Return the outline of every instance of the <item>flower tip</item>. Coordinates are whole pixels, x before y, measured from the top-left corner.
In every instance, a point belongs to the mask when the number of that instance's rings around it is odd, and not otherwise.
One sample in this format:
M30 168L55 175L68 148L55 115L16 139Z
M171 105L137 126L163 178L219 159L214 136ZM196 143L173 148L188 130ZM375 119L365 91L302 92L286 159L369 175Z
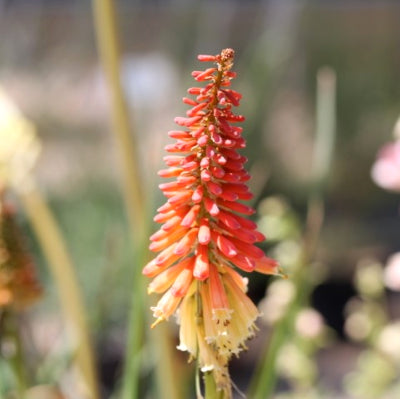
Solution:
M227 48L221 51L221 60L224 61L228 61L233 59L235 54L234 50L231 48Z
M155 265L155 261L153 260L152 260L143 268L142 273L144 275L148 277L150 277L154 276L154 274L158 269L159 268Z
M201 371L204 373L210 372L210 371L214 370L215 366L211 364L207 365L209 364L205 365L202 368L201 366Z
M156 321L151 324L151 328L153 329L155 327L160 323L165 320L163 317L159 317Z
M207 55L201 54L197 56L198 60L204 62L212 62L216 61L216 56L211 55Z
M256 260L256 265L254 270L258 272L263 274L280 275L285 278L284 276L287 276L281 271L283 270L279 267L279 263L275 260L266 256L264 256L260 259Z
M205 271L194 271L193 276L196 279L200 281L202 281L206 280L209 276L209 271L207 270L203 270Z
M177 349L180 351L188 351L188 350L187 346L181 343L180 345L176 346L176 350Z
M150 285L149 285L147 289L148 296L149 295L150 295L155 292Z
M282 268L278 267L278 269L276 275L281 277L286 280L289 279L289 275L284 272Z
M147 270L145 270L145 267L142 271L142 275L147 276L145 277L149 277Z

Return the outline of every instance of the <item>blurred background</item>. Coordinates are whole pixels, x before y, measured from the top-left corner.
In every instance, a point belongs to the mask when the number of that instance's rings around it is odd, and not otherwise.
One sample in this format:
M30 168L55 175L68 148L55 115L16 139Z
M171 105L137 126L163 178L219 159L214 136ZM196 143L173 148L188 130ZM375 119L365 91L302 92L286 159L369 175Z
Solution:
M254 205L267 212L266 197L288 205L299 226L304 223L311 180L311 163L314 139L316 74L321 67L328 66L337 73L337 132L334 156L325 193L326 213L315 260L322 265L324 277L313 289L311 303L322 315L334 339L317 353L319 379L331 394L325 397L345 398L343 379L355 367L364 343L355 342L345 329L345 304L359 294L353 282L357 264L384 264L390 254L400 250L399 195L380 190L371 180L370 170L379 148L392 138L393 127L400 113L400 3L396 1L279 1L133 1L118 1L120 33L123 58L123 82L131 113L132 127L140 142L141 170L154 209L164 202L157 188L159 180L156 174L164 154L163 147L168 141L166 132L174 128L173 118L187 111L180 100L192 82L190 71L203 67L196 61L196 54L217 54L224 47L235 48L238 77L232 87L244 94L239 112L246 116L245 131L248 146L243 152L249 159L248 167L253 177L249 184L255 194ZM143 267L133 261L120 185L120 165L110 129L109 99L97 54L90 1L0 0L0 83L29 119L35 123L43 148L36 175L60 223L74 261L90 314L90 326L95 338L102 386L106 398L117 382L123 355L134 267ZM29 321L45 354L57 353L42 371L43 380L63 358L62 326L58 318L58 299L34 238L30 237L28 242L33 251L46 294L35 307ZM400 318L399 295L393 290L386 290L388 320ZM262 300L268 280L252 277L250 294L256 302ZM240 359L249 370L264 336L264 326L258 339L250 344L251 350ZM284 392L288 385L282 382L280 388Z

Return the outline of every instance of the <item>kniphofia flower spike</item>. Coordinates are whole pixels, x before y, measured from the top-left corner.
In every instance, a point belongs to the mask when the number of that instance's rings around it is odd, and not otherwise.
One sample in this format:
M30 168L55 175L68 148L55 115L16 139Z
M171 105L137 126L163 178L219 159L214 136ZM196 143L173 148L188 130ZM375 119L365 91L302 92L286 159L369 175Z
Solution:
M242 128L236 125L245 118L233 113L232 107L239 105L241 95L230 88L232 79L237 75L231 71L235 52L231 49L224 49L218 56L199 55L198 60L206 62L214 62L214 66L201 71L193 71L192 76L199 82L205 82L205 87L192 87L187 91L192 97L184 97L182 101L192 107L185 117L178 117L174 120L182 129L168 132L170 137L176 139L175 143L166 146L166 151L171 154L163 158L168 168L158 171L161 177L175 179L159 186L168 200L159 210L154 220L163 225L151 238L150 250L160 253L144 267L143 274L154 278L148 289L149 293L164 293L157 305L152 308L156 320L153 326L168 318L177 311L180 324L180 344L178 348L189 352L191 359L197 358L202 372L211 372L218 388L226 399L231 397L231 386L227 366L230 357L245 348L245 341L254 334L256 327L254 323L259 311L246 294L247 280L238 273L237 269L247 272L257 271L266 274L278 274L278 264L266 256L256 243L264 241L265 237L258 231L255 223L245 217L254 213L253 209L239 201L252 199L252 195L246 184L250 177L243 167L247 159L237 151L245 147L245 141L242 136Z

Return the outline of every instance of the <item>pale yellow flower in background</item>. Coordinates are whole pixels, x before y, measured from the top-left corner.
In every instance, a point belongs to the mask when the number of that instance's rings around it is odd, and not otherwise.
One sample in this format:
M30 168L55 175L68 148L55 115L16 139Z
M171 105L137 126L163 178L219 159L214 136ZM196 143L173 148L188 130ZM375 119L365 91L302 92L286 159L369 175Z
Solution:
M45 256L60 297L66 319L71 327L71 341L77 345L74 354L74 361L82 377L76 385L83 394L78 396L92 399L99 398L98 390L97 375L95 368L93 352L86 323L86 315L81 292L75 274L75 268L72 262L56 220L37 186L32 172L40 153L41 146L33 123L24 116L17 106L0 86L0 200L8 190L15 191L19 198ZM36 282L31 264L26 261L23 265L10 273L2 274L0 282L0 305L7 306L13 305L18 308L28 305L35 299L40 297L41 289ZM58 399L55 393L48 390L41 389L33 393L29 397L38 397L43 398L50 395ZM7 272L6 267L1 268Z
M0 184L0 189L6 186L11 186L15 189L21 191L29 189L31 182L30 173L36 162L40 151L40 144L35 131L33 124L23 116L21 112L4 90L0 86Z
M398 321L388 324L387 324L380 333L377 339L377 348L384 354L394 361L399 362L400 360L400 322Z

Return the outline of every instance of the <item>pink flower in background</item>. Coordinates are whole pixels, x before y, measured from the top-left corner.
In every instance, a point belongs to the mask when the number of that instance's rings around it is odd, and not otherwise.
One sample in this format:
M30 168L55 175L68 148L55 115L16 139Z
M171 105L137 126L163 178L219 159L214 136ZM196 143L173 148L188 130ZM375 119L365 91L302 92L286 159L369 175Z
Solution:
M382 147L372 168L371 173L372 177L376 184L385 189L391 191L400 192L400 117L395 125L393 133L394 133L395 141L387 144ZM383 277L385 286L390 289L396 291L400 291L400 253L398 252L388 258Z
M400 192L400 140L386 144L379 152L376 160L372 168L371 174L373 179L376 184L385 189L388 190Z

